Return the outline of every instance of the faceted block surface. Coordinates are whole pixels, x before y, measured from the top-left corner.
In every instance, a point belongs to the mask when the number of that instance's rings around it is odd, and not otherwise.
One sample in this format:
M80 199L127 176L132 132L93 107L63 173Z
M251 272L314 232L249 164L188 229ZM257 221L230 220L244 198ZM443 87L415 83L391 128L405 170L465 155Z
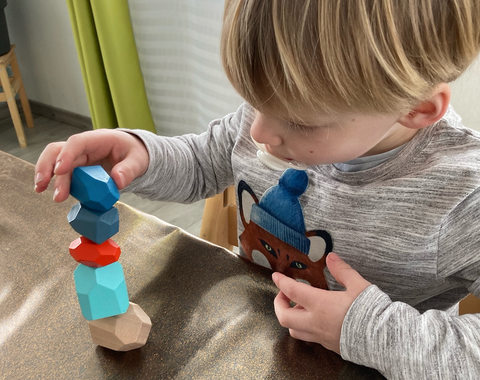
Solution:
M91 209L104 212L107 211L119 200L120 196L118 189L114 181L102 167L98 165L96 166L92 166L78 167L73 170L70 189L70 194L82 203L82 204Z
M74 272L74 277L76 290L83 316L88 320L94 320L108 317L124 313L127 311L129 304L128 294L123 271L121 264L118 261L107 266L98 268L90 267L80 264Z
M69 251L72 257L78 262L84 265L92 267L100 267L108 265L118 261L121 253L121 249L113 240L109 239L101 244L98 244L82 236L71 243L69 247Z
M114 207L107 211L103 212L92 210L81 204L77 203L72 207L67 216L67 218L70 224L75 231L98 244L101 244L119 231L119 217L118 210Z
M147 314L136 303L131 303L126 313L116 316L100 319L93 321L89 321L89 326L93 342L98 345L117 351L128 351L144 346L147 340L151 329L151 321Z

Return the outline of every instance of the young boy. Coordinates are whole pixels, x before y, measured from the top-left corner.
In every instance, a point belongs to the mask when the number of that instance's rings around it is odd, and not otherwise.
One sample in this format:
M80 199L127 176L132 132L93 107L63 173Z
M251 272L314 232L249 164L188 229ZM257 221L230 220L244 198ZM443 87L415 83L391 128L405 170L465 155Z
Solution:
M480 2L473 0L229 0L226 5L221 54L229 80L246 101L236 112L211 123L206 134L167 138L142 131L96 130L73 136L65 143L49 144L36 165L36 192L44 191L55 173L55 201L60 202L68 198L70 174L75 166L103 164L120 188L151 199L190 202L219 193L232 184L237 188L240 254L275 271L273 278L280 290L274 304L278 319L295 338L320 343L350 361L377 369L389 378L421 379L425 378L480 379L480 315L458 316L458 302L470 292L480 297L480 235L476 222L480 216L480 135L462 126L460 119L449 105L450 93L448 84L464 71L480 51ZM304 162L306 170L273 170L268 166L273 156L287 167ZM253 139L266 150L258 155Z

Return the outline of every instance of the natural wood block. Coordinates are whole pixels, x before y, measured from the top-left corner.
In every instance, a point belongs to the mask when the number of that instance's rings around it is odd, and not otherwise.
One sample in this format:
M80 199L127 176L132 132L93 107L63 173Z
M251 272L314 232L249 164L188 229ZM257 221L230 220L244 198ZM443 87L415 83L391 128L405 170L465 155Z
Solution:
M151 321L147 314L142 310L140 306L134 303L130 302L127 312L123 314L93 321L89 321L89 326L93 342L98 345L117 351L127 351L139 348L146 344L151 328Z

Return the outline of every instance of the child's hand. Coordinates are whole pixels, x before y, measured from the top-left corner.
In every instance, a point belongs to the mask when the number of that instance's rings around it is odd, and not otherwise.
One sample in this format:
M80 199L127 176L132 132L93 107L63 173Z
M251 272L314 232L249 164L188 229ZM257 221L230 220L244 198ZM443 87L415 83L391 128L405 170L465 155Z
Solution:
M69 197L71 174L74 168L79 166L102 165L111 176L117 185L119 189L123 189L135 179L145 173L149 164L149 156L145 146L140 139L129 133L113 130L101 129L86 132L71 136L66 142L51 143L44 149L37 162L35 170L35 191L41 193L47 188L54 174L56 175L55 184L54 201L61 202Z
M272 277L276 285L280 290L274 302L275 310L278 320L283 327L289 328L290 335L295 338L309 342L316 342L333 351L340 354L340 337L343 321L351 305L361 292L371 284L335 254L331 252L327 257L327 265L331 273L339 283L345 287L347 291L331 291L315 288L309 285L298 282L280 273L274 273ZM295 301L296 307L290 307L290 301Z

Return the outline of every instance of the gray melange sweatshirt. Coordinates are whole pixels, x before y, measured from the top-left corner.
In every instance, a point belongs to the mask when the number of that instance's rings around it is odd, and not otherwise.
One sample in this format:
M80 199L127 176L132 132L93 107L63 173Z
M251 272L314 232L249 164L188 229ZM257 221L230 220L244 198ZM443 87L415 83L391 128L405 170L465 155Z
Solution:
M150 164L146 173L131 184L126 190L151 199L188 203L220 193L233 183L237 187L238 220L241 254L258 263L315 286L327 286L333 290L341 289L325 267L325 255L333 250L372 284L355 300L344 320L341 336L341 354L344 359L377 369L390 379L480 379L480 315L456 316L455 305L470 292L480 297L480 230L476 223L480 220L480 134L461 126L461 120L451 108L440 122L422 130L394 157L373 168L357 172L342 172L333 165L311 166L305 171L274 171L264 166L256 157L256 148L248 133L255 114L249 105L243 105L237 112L212 122L206 133L172 138L161 137L144 131L134 131L144 142L150 154Z

